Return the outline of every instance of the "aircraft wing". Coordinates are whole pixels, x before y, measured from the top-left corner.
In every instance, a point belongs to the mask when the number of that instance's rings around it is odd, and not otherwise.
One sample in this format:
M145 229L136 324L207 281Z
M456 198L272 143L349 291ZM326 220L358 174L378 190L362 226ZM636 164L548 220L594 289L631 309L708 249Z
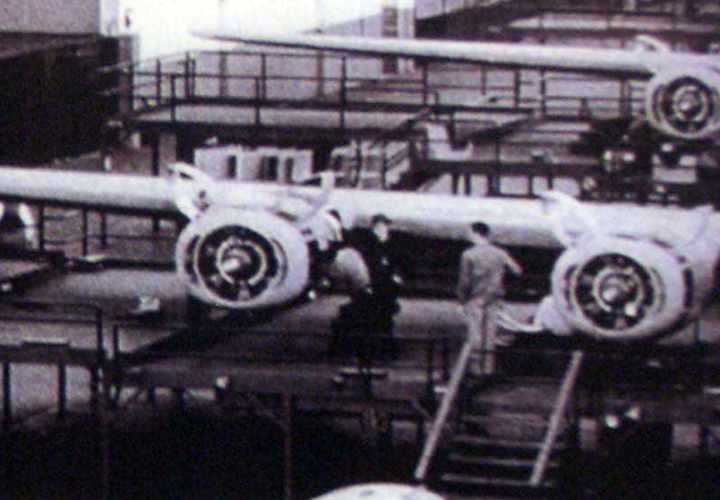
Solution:
M386 56L414 57L434 60L490 64L495 66L532 68L635 76L651 76L664 67L670 67L675 64L692 65L696 62L700 64L707 62L707 56L689 54L611 49L585 48L504 43L445 41L425 39L410 39L323 35L242 33L214 31L195 31L194 35L219 41L240 42L263 45L304 48Z
M678 329L697 318L714 288L720 244L720 215L710 210L688 210L615 204L585 204L558 193L547 193L542 200L530 200L459 197L395 192L302 188L252 183L216 182L190 166L174 165L175 174L169 178L35 169L0 168L0 200L16 200L130 213L184 215L189 219L176 243L175 267L190 296L210 306L244 310L285 305L300 297L311 283L310 269L314 258L307 243L320 240L311 222L337 210L346 224L366 228L372 216L381 212L392 219L396 230L428 238L462 240L470 222L482 221L490 225L496 242L509 246L560 249L561 255L548 271L551 277L550 326L555 331L581 332L597 338L614 341L648 340Z
M36 202L59 206L99 208L117 212L159 214L177 214L172 187L167 179L142 176L110 174L106 173L67 171L39 168L35 169L25 168L1 167L0 172L0 199Z

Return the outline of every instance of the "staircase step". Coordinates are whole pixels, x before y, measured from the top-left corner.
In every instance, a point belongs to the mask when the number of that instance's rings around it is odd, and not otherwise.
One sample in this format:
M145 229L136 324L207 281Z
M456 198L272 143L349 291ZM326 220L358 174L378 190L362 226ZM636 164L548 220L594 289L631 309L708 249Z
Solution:
M454 493L470 493L481 494L484 499L488 495L500 494L501 495L513 495L525 498L539 498L550 493L555 484L550 480L543 482L540 486L534 487L530 485L528 480L523 480L500 478L496 478L478 477L464 474L446 473L441 476L440 480L446 490L451 488Z
M458 434L454 439L457 443L480 447L483 446L499 446L511 449L520 449L524 450L529 449L537 449L540 447L540 443L533 441L514 440L506 439L494 439L465 434Z
M539 442L510 440L502 440L498 439L481 437L465 434L461 434L454 437L452 444L455 450L459 452L472 453L481 453L486 456L524 458L531 459L535 457L540 449Z
M547 420L539 415L527 414L519 414L491 413L489 414L466 414L461 419L467 434L475 434L486 437L492 437L500 439L508 439L520 441L541 441L545 436L547 429Z
M459 473L484 477L490 477L523 480L528 480L535 464L535 459L531 458L474 456L474 455L462 453L451 453L447 458L446 467L443 472L450 473ZM558 461L549 461L547 474L551 475L558 470Z
M534 467L535 459L481 457L458 453L452 453L447 459L455 462L467 464L471 465L507 467L520 468L530 468ZM558 462L551 462L556 466Z

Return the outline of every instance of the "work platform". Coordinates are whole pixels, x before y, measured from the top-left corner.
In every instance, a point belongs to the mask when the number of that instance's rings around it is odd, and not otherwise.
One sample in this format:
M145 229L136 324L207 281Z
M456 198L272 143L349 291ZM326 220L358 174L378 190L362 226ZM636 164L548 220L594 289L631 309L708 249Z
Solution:
M99 389L118 405L118 413L106 412L107 422L146 408L162 408L170 400L178 408L212 407L232 419L257 414L282 426L298 418L321 417L329 422L346 422L346 426L398 445L409 440L416 457L426 436L426 426L443 396L465 335L464 321L449 301L403 299L397 329L401 352L399 359L373 359L371 364L359 364L352 351L338 358L327 358L331 321L344 298L331 296L267 318L239 318L218 325L209 332L193 334L179 321L184 294L171 283L173 272L105 270L54 277L48 284L29 288L24 297L38 301L60 297L94 301L102 308L102 339L98 344L94 313L74 315L81 323L61 323L57 317L47 324L38 321L30 303L3 328L3 338L16 338L20 331L27 344L0 352L7 364L39 354L38 338L72 339L66 347L55 345L53 357L65 349L88 349L88 363L93 367L104 355ZM573 397L573 413L580 421L580 446L590 453L597 445L598 419L625 411L630 406L641 406L645 422L669 422L681 426L695 426L694 439L677 446L702 447L710 454L717 450L711 435L718 423L716 410L720 397L714 392L720 381L717 369L717 307L710 309L700 326L701 347L660 348L654 353L618 349L586 351L586 360ZM465 387L497 415L522 414L535 425L553 412L554 395L571 352L583 344L532 336L498 352L498 373L491 379L468 379ZM161 318L130 320L125 313L139 293L159 294L166 313ZM520 316L532 313L532 305L518 304ZM311 332L298 330L298 322L314 325ZM70 358L45 358L45 363ZM24 348L23 358L14 352ZM94 392L83 388L84 397Z

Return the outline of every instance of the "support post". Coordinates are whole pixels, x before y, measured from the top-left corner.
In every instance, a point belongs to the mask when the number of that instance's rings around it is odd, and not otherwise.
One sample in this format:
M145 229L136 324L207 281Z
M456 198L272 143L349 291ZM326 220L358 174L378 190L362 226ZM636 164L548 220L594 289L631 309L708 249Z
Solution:
M99 214L100 218L100 242L101 248L105 249L108 245L107 224L107 214L103 212Z
M82 211L82 217L81 221L82 227L82 255L87 256L89 252L88 215L88 211L85 207Z
M177 75L172 74L171 77L171 86L170 109L170 114L171 122L176 122L177 116L176 110L177 94Z
M294 482L293 478L294 474L293 465L293 430L295 407L295 398L292 394L284 393L283 400L285 423L284 452L284 459L285 465L284 470L285 500L293 500L294 496Z
M423 106L427 106L429 97L428 76L428 63L423 61L422 66L422 98Z
M267 100L267 81L268 77L267 66L267 54L260 54L260 84L257 96L258 100Z
M345 130L346 120L347 92L347 57L343 56L341 59L341 78L340 101L340 128L343 132Z
M8 362L4 362L3 365L3 428L5 431L9 430L12 424L13 413L12 410L12 394L11 371L11 364Z
M541 116L544 117L547 115L547 84L546 77L547 79L547 74L545 70L540 70L540 95L541 103L540 101L541 109Z
M67 368L65 359L61 359L59 362L57 367L58 371L58 384L57 388L58 392L58 412L57 417L59 421L63 421L66 417L67 403Z
M45 251L46 247L46 215L45 211L46 209L44 204L40 204L38 207L38 243L39 251Z
M162 104L162 63L160 59L156 59L156 73L155 77L156 81L155 80L156 88L156 105L159 106Z
M155 178L160 176L160 138L159 134L153 134L150 136L151 156L151 162L152 174ZM154 215L152 218L152 230L154 234L160 233L160 218Z

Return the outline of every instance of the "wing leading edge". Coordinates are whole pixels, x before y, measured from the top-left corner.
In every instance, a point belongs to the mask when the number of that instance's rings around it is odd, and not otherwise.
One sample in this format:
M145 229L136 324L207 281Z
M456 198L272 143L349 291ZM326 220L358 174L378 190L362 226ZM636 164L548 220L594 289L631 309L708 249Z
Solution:
M195 36L221 41L357 53L369 55L383 55L424 58L434 60L489 64L498 66L532 68L634 76L649 76L656 73L662 68L680 64L684 65L707 64L709 56L692 54L611 49L581 48L538 45L522 45L507 43L466 42L423 39L402 39L367 37L292 34L239 33L203 30L194 32Z

